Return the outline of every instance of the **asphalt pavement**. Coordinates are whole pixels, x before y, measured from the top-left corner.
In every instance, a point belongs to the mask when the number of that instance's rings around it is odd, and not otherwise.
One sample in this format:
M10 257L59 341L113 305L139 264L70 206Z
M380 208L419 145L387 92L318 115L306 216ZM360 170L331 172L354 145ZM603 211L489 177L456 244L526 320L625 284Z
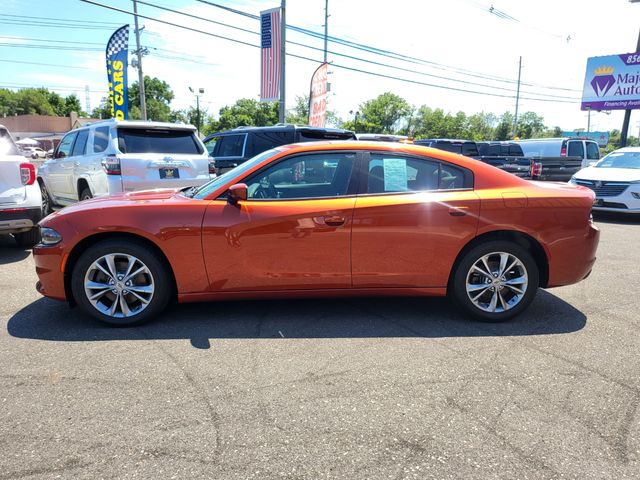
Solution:
M153 323L130 329L104 327L63 303L43 298L35 291L36 273L30 252L16 247L10 239L0 236L0 479L100 478L323 479L640 479L640 220L601 216L597 222L603 233L593 274L581 284L540 292L528 311L508 324L482 324L465 319L446 299L373 299L228 302L176 306Z

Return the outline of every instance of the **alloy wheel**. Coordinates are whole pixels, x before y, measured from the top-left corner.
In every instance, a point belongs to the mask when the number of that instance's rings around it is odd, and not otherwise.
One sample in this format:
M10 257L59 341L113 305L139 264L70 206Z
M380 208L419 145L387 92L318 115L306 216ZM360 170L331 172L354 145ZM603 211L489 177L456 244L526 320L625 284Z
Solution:
M130 254L118 253L110 253L99 258L93 262L87 270L84 279L84 289L86 297L94 308L103 314L113 318L124 318L131 317L140 313L147 308L153 298L155 290L155 281L149 268L138 258Z
M528 273L523 262L513 254L504 252L493 252L482 256L477 261L473 263L466 276L466 292L473 305L484 312L499 313L512 309L521 302L527 292L528 284Z

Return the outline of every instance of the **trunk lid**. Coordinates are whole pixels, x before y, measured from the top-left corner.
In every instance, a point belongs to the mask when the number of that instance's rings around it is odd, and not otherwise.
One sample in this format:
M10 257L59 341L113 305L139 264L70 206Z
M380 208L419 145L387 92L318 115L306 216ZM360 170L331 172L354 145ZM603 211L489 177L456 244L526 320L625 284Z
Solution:
M22 183L20 171L20 164L24 163L28 163L24 157L15 155L4 155L0 154L0 206L16 205L25 201L27 192L25 187Z

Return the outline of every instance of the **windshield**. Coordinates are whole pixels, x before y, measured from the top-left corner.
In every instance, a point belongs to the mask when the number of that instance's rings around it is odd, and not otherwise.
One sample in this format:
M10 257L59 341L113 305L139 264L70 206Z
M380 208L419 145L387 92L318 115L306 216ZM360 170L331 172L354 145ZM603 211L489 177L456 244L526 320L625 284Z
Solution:
M628 151L626 152L612 152L595 165L596 168L621 168L640 169L640 151Z
M234 177L240 177L256 165L266 159L277 154L280 150L276 148L264 152L248 160L237 167L217 177L187 195L199 199L204 199L214 191Z

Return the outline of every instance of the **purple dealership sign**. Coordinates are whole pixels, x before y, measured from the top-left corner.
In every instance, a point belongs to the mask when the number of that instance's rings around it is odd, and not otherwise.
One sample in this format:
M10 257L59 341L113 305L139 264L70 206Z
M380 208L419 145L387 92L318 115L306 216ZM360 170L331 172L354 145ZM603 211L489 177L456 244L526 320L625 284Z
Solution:
M589 110L640 109L640 52L588 58L581 106L581 110Z

